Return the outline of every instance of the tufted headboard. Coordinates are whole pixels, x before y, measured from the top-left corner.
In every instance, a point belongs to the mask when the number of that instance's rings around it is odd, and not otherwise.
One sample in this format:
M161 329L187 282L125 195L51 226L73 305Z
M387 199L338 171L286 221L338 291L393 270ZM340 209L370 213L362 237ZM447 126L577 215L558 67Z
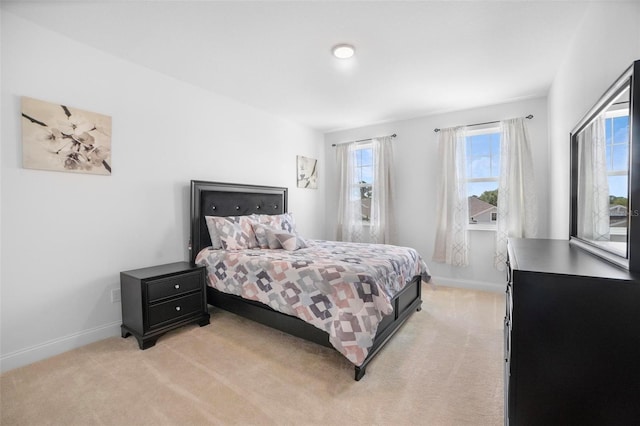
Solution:
M194 262L197 255L202 249L211 245L211 241L204 216L235 216L255 214L279 214L287 212L288 190L283 187L277 187L210 182L191 180L191 199L190 208L191 212L190 233L190 262Z

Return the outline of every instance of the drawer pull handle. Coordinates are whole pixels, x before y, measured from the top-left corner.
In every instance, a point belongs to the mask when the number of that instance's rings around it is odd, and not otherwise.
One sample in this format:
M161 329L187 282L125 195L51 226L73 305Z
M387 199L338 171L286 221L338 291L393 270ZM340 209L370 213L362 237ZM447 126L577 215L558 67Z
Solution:
M180 306L178 306L174 309L176 309L176 311L180 311L181 310Z
M179 289L180 287L180 285L179 284L175 284L174 287L175 289Z

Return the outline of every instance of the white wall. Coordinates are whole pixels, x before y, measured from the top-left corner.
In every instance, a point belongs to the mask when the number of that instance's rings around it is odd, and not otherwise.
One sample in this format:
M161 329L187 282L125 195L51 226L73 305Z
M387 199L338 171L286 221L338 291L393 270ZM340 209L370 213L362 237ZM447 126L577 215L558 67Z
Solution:
M550 196L549 221L550 237L558 239L567 239L569 235L569 173L570 153L569 134L577 123L597 101L612 83L636 60L640 59L640 2L592 2L556 75L548 97L549 131Z
M325 135L327 187L326 232L329 237L335 237L338 188L335 150L331 144L396 133L394 148L396 171L397 240L396 244L413 247L419 251L430 267L435 282L445 285L503 291L505 284L504 273L494 269L495 231L470 231L470 266L461 268L431 262L435 237L436 208L435 204L438 163L438 148L434 129L519 117L533 114L535 118L527 123L532 143L532 149L540 209L539 237L547 237L546 207L547 203L547 121L546 98L537 98L481 108L435 115L330 133Z
M120 306L110 302L110 289L119 288L119 271L188 259L189 181L193 179L290 187L290 211L295 212L300 232L310 238L324 238L324 152L321 134L114 57L64 37L2 11L1 176L1 365L3 371L118 333L121 322ZM20 96L28 96L112 116L112 177L22 169ZM296 189L296 154L319 159L319 190Z

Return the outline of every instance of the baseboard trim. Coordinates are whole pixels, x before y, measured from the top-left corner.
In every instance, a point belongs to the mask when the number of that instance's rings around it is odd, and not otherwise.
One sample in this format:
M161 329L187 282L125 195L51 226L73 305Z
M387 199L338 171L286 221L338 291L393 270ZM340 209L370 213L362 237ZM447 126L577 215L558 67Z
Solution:
M120 329L121 321L116 321L111 323L85 330L52 340L7 354L0 357L0 372L4 372L30 364L97 341L111 337L120 335Z
M460 288L493 292L501 293L506 291L506 282L498 284L496 283L482 281L459 279L454 279L446 277L441 277L435 276L431 278L433 282L437 287L439 285L449 287Z

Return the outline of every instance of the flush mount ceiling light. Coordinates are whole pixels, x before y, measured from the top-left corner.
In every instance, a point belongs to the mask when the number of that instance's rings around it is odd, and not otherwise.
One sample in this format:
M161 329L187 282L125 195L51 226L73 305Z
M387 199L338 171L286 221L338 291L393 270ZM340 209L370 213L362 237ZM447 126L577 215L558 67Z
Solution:
M352 45L346 44L338 44L332 48L332 52L334 56L340 59L346 59L350 58L354 55L355 51L355 49Z

